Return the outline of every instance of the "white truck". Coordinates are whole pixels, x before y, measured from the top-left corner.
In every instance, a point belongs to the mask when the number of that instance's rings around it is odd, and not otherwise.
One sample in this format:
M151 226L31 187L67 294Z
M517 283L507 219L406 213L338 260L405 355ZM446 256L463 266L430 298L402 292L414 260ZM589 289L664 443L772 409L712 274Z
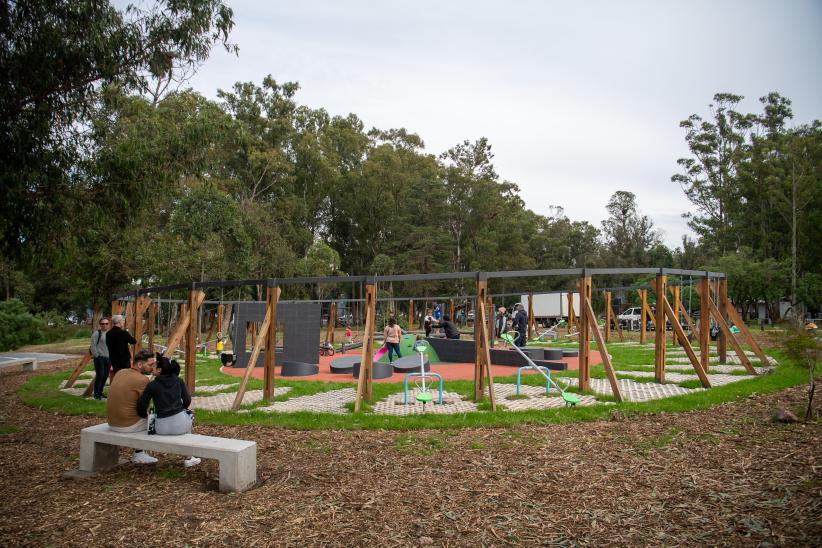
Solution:
M568 292L557 292L555 293L533 294L533 313L535 321L545 327L552 325L563 319L567 319L569 314L568 303ZM579 316L580 309L579 294L575 292L571 294L572 296L572 303L575 317ZM529 295L522 295L520 301L528 312Z

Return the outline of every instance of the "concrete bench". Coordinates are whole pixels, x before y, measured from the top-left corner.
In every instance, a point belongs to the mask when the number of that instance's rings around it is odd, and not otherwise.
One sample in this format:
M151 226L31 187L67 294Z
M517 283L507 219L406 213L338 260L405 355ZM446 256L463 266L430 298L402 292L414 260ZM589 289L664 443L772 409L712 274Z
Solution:
M120 446L129 448L188 456L192 455L202 458L219 460L219 489L223 492L243 492L256 484L256 442L192 434L172 436L149 435L143 432L137 433L122 433L113 431L106 423L82 429L81 433L80 472L97 472L118 465Z
M38 364L37 359L31 358L15 358L11 359L6 359L0 360L0 372L10 372L33 371L37 370Z

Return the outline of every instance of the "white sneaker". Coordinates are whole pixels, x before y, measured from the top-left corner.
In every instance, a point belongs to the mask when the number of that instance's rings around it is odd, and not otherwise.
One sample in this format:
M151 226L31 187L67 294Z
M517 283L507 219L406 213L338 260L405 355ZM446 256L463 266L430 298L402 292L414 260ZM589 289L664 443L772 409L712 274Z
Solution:
M158 462L158 459L149 455L148 453L144 452L137 452L133 454L131 461L136 464L154 464Z
M188 468L188 467L192 467L197 465L201 463L201 459L197 457L193 456L190 457L184 460L184 466Z

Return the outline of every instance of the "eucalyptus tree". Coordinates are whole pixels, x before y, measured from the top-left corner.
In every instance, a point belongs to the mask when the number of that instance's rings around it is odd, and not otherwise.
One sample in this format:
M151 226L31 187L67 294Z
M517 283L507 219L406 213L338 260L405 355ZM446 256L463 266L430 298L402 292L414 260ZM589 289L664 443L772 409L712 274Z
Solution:
M671 180L679 184L686 196L696 208L695 212L686 213L689 226L698 234L705 244L711 245L720 254L739 247L739 236L735 224L740 201L740 192L737 176L739 164L744 160L746 152L746 137L754 121L753 116L741 114L734 109L744 97L727 93L717 93L711 106L711 119L707 120L696 114L690 116L679 125L687 131L685 137L692 157L680 158L677 162L683 171L672 176Z

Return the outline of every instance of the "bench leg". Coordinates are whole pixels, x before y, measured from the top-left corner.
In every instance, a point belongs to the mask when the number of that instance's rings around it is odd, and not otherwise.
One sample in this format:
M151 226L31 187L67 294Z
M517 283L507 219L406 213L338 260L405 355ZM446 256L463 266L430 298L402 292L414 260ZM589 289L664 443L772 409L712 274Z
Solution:
M242 492L254 486L257 480L256 463L256 445L243 451L220 459L219 462L219 488L221 492Z
M95 472L113 467L118 464L119 456L119 447L115 445L97 443L81 433L80 464L80 470L90 472Z

